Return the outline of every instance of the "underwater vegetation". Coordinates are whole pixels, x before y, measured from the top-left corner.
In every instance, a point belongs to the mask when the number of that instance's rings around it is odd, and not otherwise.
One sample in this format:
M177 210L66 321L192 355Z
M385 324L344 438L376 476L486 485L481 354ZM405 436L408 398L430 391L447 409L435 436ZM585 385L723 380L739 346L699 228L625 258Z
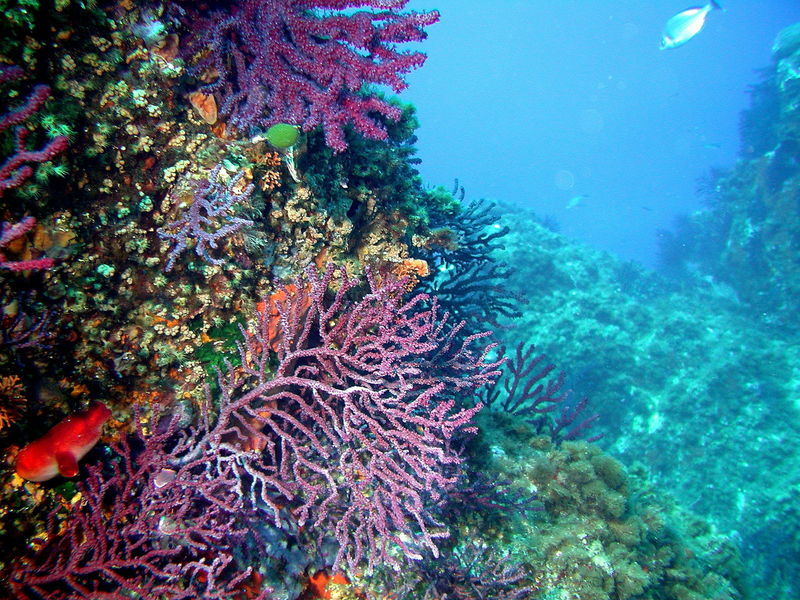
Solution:
M591 324L591 315L664 324L674 335L728 324L673 312L662 320L627 303L618 311L619 292L653 301L662 293L650 277L575 247L531 219L506 224L503 206L464 201L463 189L425 188L415 167L415 109L374 86L403 90L404 76L426 58L404 44L423 39L439 13L406 11L406 0L232 0L209 4L165 0L0 0L8 25L0 40L0 426L0 596L12 598L299 599L733 599L750 597L734 539L687 512L654 485L642 467L627 468L592 442L599 440L622 456L666 451L647 437L669 411L634 385L628 362L645 355L619 325L612 335ZM665 334L652 349L653 385L690 371L676 356ZM781 389L777 375L769 389L751 389L759 397ZM601 342L622 335L609 357ZM747 417L764 420L754 399ZM630 384L617 395L602 385ZM628 410L618 411L619 399L630 396ZM777 347L763 344L765 361ZM717 436L723 450L732 437Z
M296 0L240 0L231 2L227 14L198 10L195 2L174 2L174 9L192 34L183 48L183 55L190 59L190 72L199 77L212 70L218 77L200 89L205 94L215 93L224 100L219 109L227 124L246 133L250 127L289 123L301 126L306 132L321 125L328 146L339 152L347 148L342 126L347 123L365 137L379 139L387 138L386 129L373 115L381 115L395 121L399 118L400 110L375 94L361 94L363 86L384 85L397 92L407 87L402 75L424 64L425 56L422 52L397 50L396 44L425 39L424 28L438 21L438 12L404 13L397 11L406 3L363 0L356 2L307 2ZM362 9L353 13L335 12L352 6ZM325 9L334 9L331 15L321 14Z

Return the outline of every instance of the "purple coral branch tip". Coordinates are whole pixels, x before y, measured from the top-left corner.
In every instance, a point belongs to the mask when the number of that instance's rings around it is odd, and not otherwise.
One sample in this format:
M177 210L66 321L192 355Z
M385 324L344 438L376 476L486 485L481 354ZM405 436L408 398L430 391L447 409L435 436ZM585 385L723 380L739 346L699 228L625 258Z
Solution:
M0 250L13 241L20 238L28 233L36 224L36 218L28 216L23 218L20 222L13 224L5 221L0 228ZM0 269L4 269L13 271L36 270L43 270L51 268L55 263L52 258L44 258L24 260L20 261L8 260L3 252L0 251Z

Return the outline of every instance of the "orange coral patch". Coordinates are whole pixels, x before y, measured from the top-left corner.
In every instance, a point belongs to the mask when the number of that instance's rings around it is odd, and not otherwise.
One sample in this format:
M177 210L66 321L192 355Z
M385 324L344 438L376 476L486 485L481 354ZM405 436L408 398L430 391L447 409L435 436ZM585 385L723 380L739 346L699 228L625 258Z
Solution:
M213 95L197 91L192 93L188 96L190 103L204 121L211 125L215 124L218 119L217 103Z
M168 62L172 61L177 57L179 48L179 36L173 33L166 35L157 48L153 49L153 53Z
M263 589L262 583L263 581L263 576L256 571L251 574L248 580L246 580L242 585L242 591L245 599L250 600L258 597Z
M212 126L211 130L214 135L219 138L225 140L230 139L234 139L236 135L236 128L232 126L228 126L224 121L220 121Z
M408 258L393 267L391 271L398 278L408 278L406 285L407 292L416 286L420 278L428 276L430 272L427 262L421 259Z
M340 573L336 573L331 578L325 570L320 570L310 577L306 589L301 598L309 600L319 599L328 600L331 598L331 592L327 590L328 583L343 584L350 584L349 578Z
M267 324L267 329L268 339L270 347L273 351L277 352L280 346L282 340L281 323L281 314L280 310L286 305L287 300L294 300L298 295L297 287L293 284L289 284L269 296L266 301L261 301L258 306L261 313L268 319ZM308 292L311 289L308 287L302 297L302 304L300 307L301 314L305 313L311 305L311 298Z

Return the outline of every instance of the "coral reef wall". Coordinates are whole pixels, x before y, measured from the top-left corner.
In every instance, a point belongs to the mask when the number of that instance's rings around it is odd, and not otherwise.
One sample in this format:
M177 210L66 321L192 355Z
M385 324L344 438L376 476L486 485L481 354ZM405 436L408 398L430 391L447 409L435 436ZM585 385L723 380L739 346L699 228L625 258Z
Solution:
M632 395L639 376L623 375L629 356L647 356L617 321L611 333L599 332L598 319L632 319L641 327L658 319L637 306L643 298L668 311L651 296L635 296L654 281L610 264L521 219L511 227L494 228L495 214L480 203L462 204L463 193L424 189L415 168L415 110L372 86L405 87L403 76L425 60L403 44L423 39L439 13L406 11L406 0L224 0L211 5L173 0L0 0L4 22L0 48L0 595L11 598L107 598L271 600L354 599L738 599L748 595L733 539L682 511L637 468L630 470L580 437L589 425L602 424L606 442L624 455L644 454L658 434L685 435L677 425L688 405L675 412L648 387ZM708 392L691 373L696 346L651 342L652 361L674 359L648 375L653 386L668 380L682 400ZM673 312L667 321L673 335L719 332L723 355L748 332L746 319L709 311L706 322ZM761 419L759 394L783 393L778 376L767 390L720 378L719 387L749 389L748 403L714 408L713 417L733 428ZM571 380L596 393L590 414L566 392L564 376L529 347L549 340L557 362L579 365ZM686 423L707 426L717 452L728 451L730 440L699 410ZM753 370L779 350L765 343L754 350ZM589 364L614 336L623 336L605 362ZM520 351L508 362L490 329ZM540 284L528 311L522 292ZM738 378L750 377L735 357L729 360ZM610 403L608 388L622 381L627 385ZM779 427L783 404L776 402L771 415ZM630 428L631 437L611 435L612 428ZM615 410L626 393L633 398L624 411ZM687 450L686 463L707 466ZM770 437L758 443L778 451Z

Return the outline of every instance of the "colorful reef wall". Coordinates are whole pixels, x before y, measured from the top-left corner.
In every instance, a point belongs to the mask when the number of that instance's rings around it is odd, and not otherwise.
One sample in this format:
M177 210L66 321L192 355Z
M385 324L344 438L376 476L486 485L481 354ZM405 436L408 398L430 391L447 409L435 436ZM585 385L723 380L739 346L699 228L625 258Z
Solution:
M415 168L415 110L381 89L403 90L405 74L425 61L409 42L421 41L439 13L407 11L406 0L229 0L212 5L179 0L0 0L4 20L0 52L0 597L25 599L437 599L728 600L764 597L762 585L787 586L779 571L790 559L790 496L797 490L795 460L783 441L797 346L785 330L770 331L713 286L691 291L574 244L540 226L533 214L506 226L502 208L464 200L463 189L425 188ZM750 580L744 560L762 560L770 537L778 553L769 582ZM713 368L698 357L702 343L714 347L720 359ZM710 475L702 480L680 477L696 465ZM758 458L768 452L774 469L767 473ZM741 515L735 528L724 516Z

